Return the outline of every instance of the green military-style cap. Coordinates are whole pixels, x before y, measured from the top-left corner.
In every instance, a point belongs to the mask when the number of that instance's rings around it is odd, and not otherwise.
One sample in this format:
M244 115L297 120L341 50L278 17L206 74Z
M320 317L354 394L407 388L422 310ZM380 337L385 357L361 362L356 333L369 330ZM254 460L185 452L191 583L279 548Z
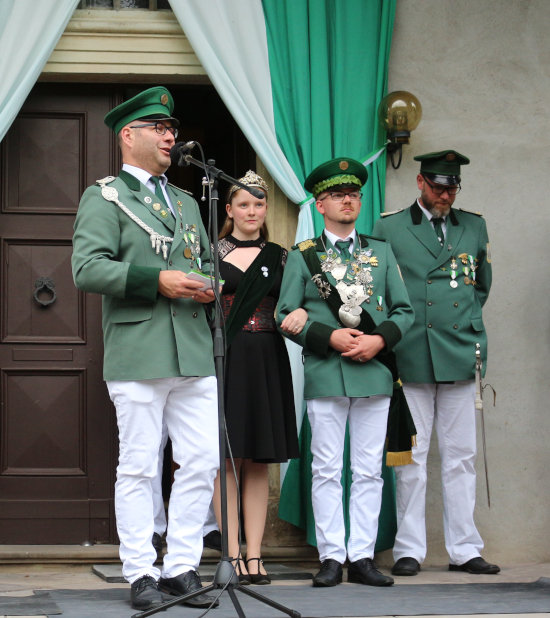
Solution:
M104 119L105 124L117 134L125 126L134 120L140 119L155 120L171 120L175 127L179 127L179 121L171 116L174 106L174 102L171 94L165 87L157 86L148 89L138 94L114 108L114 109L107 113Z
M349 186L362 187L367 180L368 174L364 165L358 161L347 157L341 157L333 159L318 166L309 174L305 180L304 185L305 189L310 192L316 197L322 192L337 186Z
M446 150L444 151L436 152L415 156L414 159L421 162L420 173L427 176L436 183L446 185L455 185L460 183L460 166L469 164L471 160L454 150Z

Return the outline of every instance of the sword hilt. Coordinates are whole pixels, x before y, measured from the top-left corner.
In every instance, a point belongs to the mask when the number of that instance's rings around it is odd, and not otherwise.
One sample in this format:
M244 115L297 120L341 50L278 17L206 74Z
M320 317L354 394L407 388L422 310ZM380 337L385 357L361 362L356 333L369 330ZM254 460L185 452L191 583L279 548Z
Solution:
M480 344L476 343L475 355L476 359L475 374L475 409L479 411L483 410L482 392L481 377L481 373L482 365Z

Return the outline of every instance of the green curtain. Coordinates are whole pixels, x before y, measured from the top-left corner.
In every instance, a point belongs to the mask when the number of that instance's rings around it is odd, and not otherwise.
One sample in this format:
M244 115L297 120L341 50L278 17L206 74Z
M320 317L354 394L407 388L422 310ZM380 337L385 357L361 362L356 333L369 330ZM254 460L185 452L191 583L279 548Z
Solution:
M278 143L301 183L314 167L334 157L348 156L364 162L384 147L385 137L377 122L377 105L387 92L387 70L395 12L396 0L263 0L273 96L274 121ZM316 545L311 498L311 432L308 420L304 414L300 435L301 459L290 462L282 487L279 514L281 518L305 529L308 543ZM382 210L385 187L386 156L381 156L368 166L369 178L365 187L361 213L356 226L361 233L370 233L374 222ZM396 527L394 471L383 466L384 490L376 552L393 546ZM349 437L347 437L342 478L344 510L347 530L349 534L348 506L351 475L349 459ZM323 218L312 205L312 214L315 236L324 228Z
M395 12L395 0L263 0L267 34L276 132L279 144L297 176L302 182L314 167L334 157L349 156L365 162L372 153L383 147L386 136L379 127L376 116L377 106L387 91L387 69ZM381 157L368 167L369 179L364 191L363 206L356 226L361 233L370 233L373 223L380 214L385 189L385 157ZM313 206L312 210L316 236L323 229L323 219Z

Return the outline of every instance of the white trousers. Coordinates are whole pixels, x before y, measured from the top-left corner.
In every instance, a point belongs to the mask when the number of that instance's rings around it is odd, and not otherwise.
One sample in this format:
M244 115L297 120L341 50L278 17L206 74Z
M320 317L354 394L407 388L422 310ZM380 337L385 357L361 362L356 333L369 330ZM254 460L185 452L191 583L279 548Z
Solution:
M397 519L398 529L393 551L394 558L411 557L422 563L427 552L425 514L427 475L427 460L433 423L436 427L441 463L444 528L445 543L451 564L463 564L472 558L479 557L484 544L474 524L476 485L475 459L476 453L475 384L473 379L449 384L431 384L405 383L403 387L417 431L417 444L413 449L413 464L395 467L397 500Z
M320 560L333 559L343 564L347 556L350 561L373 557L380 511L383 481L381 477L383 452L385 439L390 398L386 396L374 396L366 398L335 397L307 400L308 415L312 432L311 449L313 457L312 466L312 502L315 521L317 543ZM352 481L349 506L350 534L346 550L341 478L342 474L346 422L349 422Z
M175 473L169 506L167 539L167 553L164 559L163 577L173 577L198 567L202 552L202 538L203 526L213 494L214 479L219 466L217 408L217 384L214 376L201 378L193 377L166 378L142 381L108 381L107 385L111 399L116 408L120 447L115 488L115 508L124 578L131 583L145 574L158 579L160 571L153 565L157 555L150 542L154 529L153 482L158 472L159 450L162 438L162 426L164 421L172 442L173 458L179 466Z
M168 431L165 423L163 423L161 444L159 450L159 458L156 477L152 480L154 522L154 532L162 536L166 532L167 526L167 521L162 486L164 463L164 453L168 438ZM218 525L214 511L213 505L211 502L208 512L203 531L203 536L214 530L218 530Z
M157 468L157 473L152 482L153 514L154 512L154 532L161 536L166 532L167 526L167 521L164 501L162 488L162 484L164 464L164 452L168 439L168 429L163 421L161 443L159 449L159 454Z

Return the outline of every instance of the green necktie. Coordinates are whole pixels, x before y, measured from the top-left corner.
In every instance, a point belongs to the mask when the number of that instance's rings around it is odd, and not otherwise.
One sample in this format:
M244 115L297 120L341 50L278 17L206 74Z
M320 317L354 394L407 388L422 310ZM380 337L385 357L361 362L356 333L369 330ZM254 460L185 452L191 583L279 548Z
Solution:
M340 240L335 243L336 248L339 250L341 257L343 261L351 261L351 255L349 251L349 248L351 240L347 240Z
M155 194L162 203L165 206L170 210L171 210L168 206L163 192L160 184L160 180L159 177L155 176L151 176L151 180L155 186Z
M439 218L433 217L431 220L440 245L443 246L444 240L444 235L442 226L443 220L443 218Z

